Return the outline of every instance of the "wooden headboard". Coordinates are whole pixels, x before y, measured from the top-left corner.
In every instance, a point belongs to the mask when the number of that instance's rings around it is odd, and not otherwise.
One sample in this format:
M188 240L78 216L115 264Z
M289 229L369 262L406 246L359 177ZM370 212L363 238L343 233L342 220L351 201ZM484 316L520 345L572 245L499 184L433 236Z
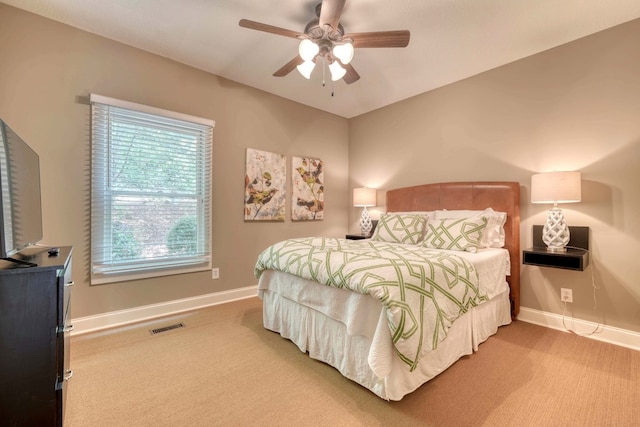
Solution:
M476 210L481 210L491 207L496 211L507 212L507 220L505 224L505 248L510 252L511 274L507 278L510 288L510 296L513 319L518 315L520 306L520 184L516 182L452 182L428 184L388 190L386 194L386 207L388 212L429 211L440 209L459 210L465 209Z

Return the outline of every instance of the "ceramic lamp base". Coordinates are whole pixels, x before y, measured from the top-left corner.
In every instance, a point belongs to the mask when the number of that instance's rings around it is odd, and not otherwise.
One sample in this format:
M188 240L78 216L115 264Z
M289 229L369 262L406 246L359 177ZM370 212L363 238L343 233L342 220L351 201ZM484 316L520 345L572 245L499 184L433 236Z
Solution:
M549 211L549 214L543 229L542 241L547 245L547 250L550 252L566 252L565 246L567 245L570 239L570 233L569 228L565 221L561 208L555 207Z
M363 236L368 236L371 231L372 227L372 222L367 209L368 208L364 207L361 215L360 224L361 231Z

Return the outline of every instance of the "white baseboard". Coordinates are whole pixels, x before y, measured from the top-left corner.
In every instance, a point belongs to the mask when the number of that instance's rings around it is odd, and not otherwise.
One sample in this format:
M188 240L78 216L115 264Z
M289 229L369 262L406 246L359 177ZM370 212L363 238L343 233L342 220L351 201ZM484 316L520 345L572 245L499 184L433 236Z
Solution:
M257 286L247 287L188 298L105 313L97 315L72 319L73 329L72 336L139 322L183 312L252 297L257 296ZM566 317L564 324L562 315L542 311L521 306L518 320L539 325L566 332L565 324L576 333L585 337L629 348L640 351L640 333L614 327L603 325L598 328L596 333L589 335L598 325L592 322Z
M233 301L257 296L257 285L232 290L214 293L156 304L137 307L130 309L109 312L97 315L78 318L70 320L74 327L73 331L70 335L76 335L147 320L155 318Z
M518 320L567 332L572 332L567 329L568 327L577 334L588 338L613 344L629 348L636 350L640 350L640 333L633 331L602 325L598 328L598 324L596 323L569 317L565 317L564 323L562 315L541 311L525 307L521 307L518 317ZM595 329L598 332L591 334Z

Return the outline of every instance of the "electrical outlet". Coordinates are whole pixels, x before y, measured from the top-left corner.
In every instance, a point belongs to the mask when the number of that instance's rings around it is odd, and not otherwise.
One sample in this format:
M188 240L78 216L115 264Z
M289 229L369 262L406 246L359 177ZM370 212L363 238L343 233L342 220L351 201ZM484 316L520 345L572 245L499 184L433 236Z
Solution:
M573 302L572 289L565 288L561 288L561 301L564 302L572 303Z
M219 279L220 275L219 277L220 271L219 273L219 268L212 268L212 279Z

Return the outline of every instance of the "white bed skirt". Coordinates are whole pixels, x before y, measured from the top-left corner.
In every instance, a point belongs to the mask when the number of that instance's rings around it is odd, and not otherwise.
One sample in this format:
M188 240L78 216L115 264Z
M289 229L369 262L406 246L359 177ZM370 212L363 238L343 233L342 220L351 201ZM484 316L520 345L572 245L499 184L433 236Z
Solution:
M509 292L505 291L460 317L452 326L446 339L439 344L437 349L423 356L414 372L409 372L406 364L402 363L395 353L381 303L369 296L321 285L276 271L267 271L261 276L258 287L258 295L263 299L263 323L265 328L276 332L295 343L301 351L309 353L310 357L324 362L336 368L346 377L360 384L385 400L399 400L450 366L462 356L471 354L501 326L511 323ZM291 286L291 281L297 281L296 286Z

